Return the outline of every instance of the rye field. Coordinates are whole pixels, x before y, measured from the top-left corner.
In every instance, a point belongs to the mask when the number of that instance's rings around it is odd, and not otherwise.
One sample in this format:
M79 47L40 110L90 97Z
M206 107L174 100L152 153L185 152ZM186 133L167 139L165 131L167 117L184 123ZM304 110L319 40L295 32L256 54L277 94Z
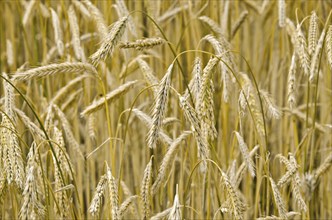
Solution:
M177 219L332 219L332 1L323 0L95 0L0 0L0 219Z

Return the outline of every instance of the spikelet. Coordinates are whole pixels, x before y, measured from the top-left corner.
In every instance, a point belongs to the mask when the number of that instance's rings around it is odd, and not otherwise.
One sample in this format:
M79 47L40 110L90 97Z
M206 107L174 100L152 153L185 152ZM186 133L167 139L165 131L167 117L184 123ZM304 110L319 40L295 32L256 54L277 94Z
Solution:
M10 40L8 39L6 39L6 46L7 60L8 66L10 66L11 67L14 63L14 53L12 44Z
M42 199L41 188L42 184L41 169L38 163L39 163L37 156L36 148L36 144L33 143L29 151L27 164L26 171L27 175L25 183L25 187L23 193L23 203L20 210L19 215L19 219L42 219L45 214L45 209L41 201Z
M133 195L135 196L131 196L124 201L120 206L119 211L119 215L122 220L124 215L128 210L128 209L131 205L138 197L137 195Z
M293 22L288 18L286 18L285 21L286 23L285 24L286 30L288 34L291 38L291 41L295 48L296 44L295 46L296 42L296 37L295 39L296 33L296 28Z
M299 167L294 156L291 153L289 156L289 160L280 154L276 156L281 160L279 161L283 162L286 166L288 171L286 173L279 181L278 184L279 187L288 182L291 181L292 189L292 194L294 195L296 202L298 206L302 211L306 212L307 208L307 207L304 201L300 192L300 186L302 185L300 177L299 178L298 167Z
M318 18L315 12L316 11L312 11L310 18L310 23L308 33L308 52L309 56L312 56L314 54L316 46L317 40L318 24L317 22Z
M331 26L330 24L328 29L326 38L325 43L327 59L331 69L332 71L332 24Z
M91 216L98 216L102 203L104 194L107 187L107 174L104 174L100 179L97 186L92 200L89 208L89 212L93 215Z
M245 160L238 169L235 176L235 182L234 187L238 187L242 179L243 175L246 165ZM259 145L257 145L250 151L249 156L250 158L253 157L256 152L259 148Z
M37 153L37 146L36 142L34 142L32 143L27 156L27 167L25 168L29 169L29 166L36 166L36 168L40 169L41 167L39 165L40 161Z
M85 6L84 5L84 4L77 0L73 0L72 2L73 4L79 11L84 18L89 19L91 18L91 15L88 9L87 10ZM107 28L106 29L107 31Z
M178 190L177 188L177 192L174 199L173 206L169 213L168 218L168 220L181 220L181 214L179 198L178 194Z
M288 91L287 93L288 99L287 99L290 109L292 109L295 107L296 103L296 55L297 54L293 53L290 67L288 75Z
M77 96L82 94L83 92L82 93L83 89L81 88L71 94L67 98L61 106L61 110L64 111L72 105L70 104L73 104L76 99L77 101Z
M277 186L272 178L270 176L270 181L274 197L275 203L277 207L279 214L279 216L283 219L287 219L287 211L284 203L280 193Z
M89 11L91 16L90 16L94 21L96 27L101 39L105 39L107 35L108 31L108 29L106 23L102 14L99 9L95 6L88 0L84 0L83 2L87 7ZM81 9L82 8L81 6L80 8L78 3L75 4ZM80 11L83 12L83 10Z
M44 210L42 205L38 200L35 189L36 186L34 174L34 167L30 167L28 171L27 172L27 178L25 183L25 187L23 193L24 200L19 215L20 219L37 219L37 217L45 216L44 215Z
M296 109L292 109L294 110L290 111L293 115L299 118L300 120L305 121L306 119L306 114ZM323 133L327 133L329 132L327 128L329 126L324 126L321 124L316 122L315 125L315 130L316 128L318 132L319 131ZM309 125L312 125L313 122L311 118L310 117L308 121ZM287 108L284 110L289 111Z
M287 170L286 174L284 174L278 182L278 184L277 184L279 187L290 181L291 181L292 177L296 174L297 170L297 164L295 164L291 163L288 159L280 154L279 153L276 157L280 159L280 161L286 165Z
M198 152L198 157L203 160L204 160L201 166L201 171L205 171L207 167L207 163L205 160L209 158L209 151L208 144L206 138L204 138L203 133L201 129L201 122L199 119L198 114L194 108L189 104L186 98L180 96L179 99L180 102L180 106L183 110L187 119L190 123L192 127L196 141Z
M209 28L219 36L223 35L222 34L222 30L217 22L216 22L209 17L205 16L200 16L198 19L209 26Z
M275 105L274 101L268 92L264 91L265 90L260 90L260 92L262 99L264 105L265 103L265 107L267 112L267 116L270 118L276 119L280 119L281 115L281 112L279 108Z
M217 132L215 126L214 106L214 99L213 101L214 93L214 88L213 81L211 80L209 80L209 87L206 92L207 96L204 104L205 104L207 111L202 114L201 110L198 110L200 119L202 120L201 124L201 128L205 139L208 141L208 139L214 140L213 139L217 136Z
M231 46L224 36L220 36L219 39L212 35L207 35L201 39L209 42L215 50L216 54L220 56L219 58L222 58L224 61L226 63L233 69L237 68L236 67L233 56L230 52L231 48ZM220 63L221 68L226 68L227 72L229 72L229 71L225 65L224 67L221 65L225 63L221 62Z
M125 196L130 197L133 195L131 191L127 185L124 181L120 181L121 188Z
M144 77L149 86L158 84L158 80L156 76L154 75L153 71L150 67L147 62L142 59L138 58L140 59L137 59L137 62L139 66L141 71L142 71ZM157 87L153 87L153 89L155 97L155 99L158 93L158 89Z
M96 120L96 116L94 114L90 114L88 117L87 125L88 129L88 133L91 140L96 140L96 134L97 130L96 125L97 127Z
M240 199L230 181L227 175L223 172L220 174L222 175L221 180L223 187L226 192L228 200L227 201L227 207L233 215L235 219L243 219L243 215L245 210L245 205Z
M0 199L1 199L0 201L3 202L3 199L6 194L6 192L5 192L8 187L8 185L6 181L5 174L6 173L2 172L0 174ZM3 170L2 155L2 150L0 147L0 169ZM0 131L1 133L1 128ZM1 139L1 135L0 137Z
M79 143L76 140L73 133L72 133L70 124L65 115L60 109L57 105L53 105L53 107L61 122L62 126L63 129L70 147L72 147L75 152L82 158L84 158L82 151L81 151Z
M202 62L200 58L198 57L196 57L194 63L193 73L192 73L194 77L194 85L192 90L194 95L195 95L196 101L198 100L199 93L201 89L201 82L202 84L201 76L203 72L202 67Z
M167 176L167 171L175 159L175 157L178 151L179 145L182 141L186 139L187 137L191 132L185 131L180 135L180 136L175 139L169 147L165 156L164 156L159 169L158 175L156 179L151 188L151 194L153 195L157 193L157 191L165 180L165 179Z
M75 87L78 84L82 83L82 81L89 75L81 75L68 82L67 82L65 86L60 88L51 100L50 103L56 104L61 102L62 101L63 101L64 96L68 96L68 95Z
M292 181L296 183L299 187L302 183L299 172L296 172L292 179ZM297 164L295 157L291 154L289 156L289 162L294 166L292 167L297 167L297 168L301 167Z
M193 69L191 74L192 76L192 78L189 83L188 87L185 91L183 96L186 100L187 99L190 97L189 92L190 91L191 94L195 103L195 108L199 107L198 106L198 98L201 87L201 83L202 67L202 62L200 58L198 57L196 57L194 61ZM189 87L189 90L188 89Z
M196 82L197 78L194 76L190 81L188 85L188 89L187 87L183 95L183 96L185 99L189 99L190 97L190 92L193 97L193 100L196 105L197 101L195 100L197 100L198 92L194 91L196 90Z
M72 177L71 167L73 167L69 159L69 157L66 151L66 148L63 136L62 131L60 130L55 126L53 129L53 134L55 142L57 143L55 149L55 156L53 155L54 160L54 164L55 168L59 169L59 168L54 157L56 156L56 159L57 157L61 169L63 173L68 175L70 179L74 179Z
M35 6L36 6L36 0L33 0L29 1L29 2L24 13L22 22L24 27L26 27L26 26L29 21L33 16L32 14Z
M15 105L14 94L14 89L12 85L7 82L7 81L3 79L4 97L5 97L4 110L6 114L7 114L9 118L13 120L14 118L13 110ZM9 80L8 76L4 73L3 72L3 77L4 75L5 79Z
M277 154L276 159L277 157L280 161L281 162L286 165L287 170L291 170L295 168L294 167L292 163L285 157L280 154Z
M319 60L321 52L321 50L323 46L325 35L325 28L322 32L317 44L315 48L314 52L312 56L310 68L310 73L309 80L312 84L313 83L318 71Z
M32 133L37 135L39 138L43 140L46 139L45 135L41 129L34 123L31 120L24 112L16 108L14 108L15 111L21 119L24 124Z
M65 63L56 64L52 64L28 70L24 72L18 72L13 75L13 80L18 81L30 80L30 79L42 77L61 73L69 73L86 72L90 73L93 75L97 75L97 71L91 64L78 62L63 62Z
M80 45L80 36L78 23L77 19L76 14L72 5L69 8L68 12L70 28L72 36L72 41L75 54L76 57L79 61L82 57L82 49Z
M149 14L155 21L160 15L160 11L162 2L160 1L152 1L144 0L144 6L147 14ZM150 30L150 27L148 27L152 34L156 34L160 33L157 27L153 25Z
M128 92L130 88L132 88L137 82L137 80L134 81L130 81L122 85L116 89L110 92L104 97L101 98L95 101L84 109L81 113L81 117L85 117L103 108L105 104L105 100L108 104L111 103L122 96L124 94Z
M125 65L123 65L119 74L120 79L124 79L125 78L136 71L139 67L138 60L143 59L145 57L149 57L149 55L139 55L134 57Z
M53 125L54 114L53 109L53 105L49 105L47 109L46 110L46 116L44 122L44 127L48 135L49 134L50 134L51 129Z
M169 214L173 207L169 208L159 213L158 213L150 218L150 220L161 220L166 218Z
M243 2L250 8L256 12L256 13L261 14L265 11L262 10L262 6L264 5L262 5L257 4L263 1L261 1L257 2L259 1L249 0L244 0ZM264 2L262 3L264 4Z
M332 154L329 154L321 165L315 170L311 173L306 173L304 179L305 180L306 194L309 199L311 199L312 194L317 186L318 186L319 178L331 167L332 163Z
M172 63L167 70L166 74L165 75L162 79L159 85L158 95L157 96L155 102L155 106L153 110L152 117L152 125L150 131L149 129L148 138L148 144L149 148L155 148L157 143L157 139L159 138L159 132L161 128L162 125L162 121L166 112L166 108L167 104L169 91L171 82L171 76L173 69L174 63Z
M303 34L301 30L301 27L298 23L295 34L295 40L296 44L295 47L295 51L296 51L300 61L302 69L303 69L305 75L308 75L309 73L309 67L310 63L309 58L309 54L308 54L306 41Z
M229 79L232 78L232 81L235 82L235 78L232 74L231 69L230 71L229 66L235 72L237 72L237 68L234 59L233 55L230 53L231 47L228 41L222 36L218 38L217 38L212 35L207 35L201 39L209 42L213 47L216 53L224 62L219 62L219 64L221 71L223 83L223 93L224 101L228 103L229 94L232 86Z
M138 109L133 109L132 112L142 121L150 128L151 128L153 123L152 124L152 119L146 114ZM164 144L169 145L174 141L161 129L159 132L159 138Z
M4 130L3 123L1 120L0 127L0 170L3 171L4 169L4 152L3 145L5 140L5 136L4 135L6 134ZM5 172L0 172L0 203L2 203L2 196L6 193L3 193L3 190L5 190L7 184L6 183L6 176Z
M56 12L51 8L50 9L52 17L52 21L54 33L55 40L57 47L58 52L60 56L63 56L64 52L63 35L62 30L60 24L59 18Z
M259 14L263 14L265 11L267 7L271 2L270 0L263 0L263 2L260 8L259 13Z
M237 20L232 27L231 32L231 39L233 39L239 29L246 19L248 15L249 14L247 10L246 10L242 12Z
M127 15L126 17L122 17L121 19L114 23L111 29L107 34L107 35L102 38L102 42L100 48L90 57L91 61L94 65L98 64L100 60L105 60L108 56L112 56L113 53L116 46L124 33L128 19Z
M258 220L284 220L284 218L282 217L272 215L270 216L260 217L256 219ZM293 219L296 215L300 215L302 214L298 212L294 212L290 211L292 212L287 212L286 214L287 218L285 219Z
M240 150L246 164L247 168L249 171L252 177L255 177L255 167L254 163L251 158L249 154L249 150L246 143L245 143L243 138L239 133L235 131L236 136L238 141Z
M231 83L232 83L230 79L230 76L227 68L225 64L222 64L222 68L221 73L223 84L223 99L227 104L229 99L229 98L232 85Z
M159 45L163 44L166 41L163 39L158 37L156 38L151 38L139 39L133 42L128 42L122 43L124 42L119 43L119 47L123 49L126 49L133 48L137 50L141 50L151 48L156 46Z
M292 178L292 189L293 189L292 193L295 197L297 205L303 212L305 212L307 211L307 207L304 200L303 199L301 194L300 189L302 185L302 183L299 175L298 170L297 171ZM289 160L293 167L298 167L297 161L296 161L295 157L291 154L289 155L290 159Z
M72 179L71 173L70 166L67 161L68 155L66 155L64 142L63 138L62 133L58 128L54 127L54 137L55 141L57 144L55 148L55 155L51 155L53 156L54 171L55 185L55 198L57 202L58 206L54 205L55 211L61 218L67 218L69 213L70 208L69 205L69 200L66 193L62 188L66 186L63 179L61 175L60 169L60 167L63 174L68 174L71 179ZM55 158L56 156L57 160Z
M143 208L143 215L144 215L143 219L145 220L149 219L150 213L150 195L151 197L150 190L151 179L152 169L152 161L153 157L152 156L144 171L144 174L143 179L141 185L141 200Z
M168 10L162 15L160 16L156 19L158 23L162 23L168 19L169 19L173 17L180 12L183 11L187 10L189 8L189 4L184 4L186 5L183 5L176 7L172 9L172 8Z
M306 41L301 30L301 26L299 25L298 24L296 29L295 26L291 20L287 18L286 19L286 29L290 37L296 53L299 59L301 67L305 75L308 75L309 73L310 62L307 47Z
M162 123L164 125L162 126L166 126L174 123L180 122L180 120L178 118L174 117L168 117L164 119Z
M207 131L211 138L215 136L214 119L214 113L213 94L213 90L212 92L213 87L211 79L212 74L215 68L219 61L219 57L214 57L209 60L209 61L205 68L203 69L203 73L201 87L198 97L198 109L196 109L198 113L201 120L205 123L213 126L208 128L209 130Z
M56 47L52 47L48 52L46 55L43 59L42 64L46 65L47 64L53 59L56 54L57 49ZM93 32L95 33L91 33L83 34L80 38L80 40L82 43L91 41L98 36L97 33ZM72 42L69 42L65 44L65 48L70 48L68 47L72 46ZM86 61L84 50L82 50L82 61Z
M223 204L219 207L218 211L222 212L223 213L229 213L230 209L228 208L230 205L230 201L231 203L230 199L226 198L226 201L222 203ZM214 216L214 218L216 217L217 213L217 211Z
M247 101L248 97L245 95L249 93L248 92L246 93L245 94L244 90L240 90L238 100L238 106L240 117L243 118L246 114L247 105Z
M243 94L244 92L244 97L246 97L246 103L245 105L250 107L251 114L258 133L260 135L263 137L265 136L265 132L263 120L263 116L258 103L256 94L255 93L254 88L251 82L251 81L247 75L243 73L240 73L241 79L240 77L240 82L242 89Z
M160 13L161 7L162 2L158 1L151 1L145 0L144 3L145 6L148 14L152 17L154 18L159 17Z
M211 34L208 34L201 39L208 42L211 44L217 55L222 55L224 53L228 53L230 48L230 44L223 35L217 37Z
M200 58L198 57L196 57L194 63L194 67L192 72L194 79L194 84L192 90L193 95L194 93L196 103L195 107L196 107L199 94L199 93L201 89L201 76L203 71L202 68L202 62ZM185 95L184 97L186 97Z
M9 132L7 130L10 122L2 112L1 117L2 115L2 120L0 126L0 167L3 172L1 172L1 187L5 188L7 184L7 174L6 167L8 167L8 165L6 165L7 159L7 152L6 152L8 148L7 147L7 137ZM10 165L11 168L11 162L9 165Z
M286 5L285 0L278 0L279 17L279 27L283 27L285 26L286 12Z
M118 198L118 190L115 178L113 177L110 169L108 165L107 166L107 179L109 191L109 198L111 203L112 217L113 220L117 220L120 219L119 211Z
M2 114L2 120L0 130L0 147L2 154L3 171L5 175L8 185L15 184L19 188L23 190L24 188L24 182L25 176L22 155L14 125L12 123L6 114Z
M331 167L332 163L332 154L329 154L329 155L319 167L315 170L314 175L317 180L321 175L322 175Z
M3 84L5 96L4 111L6 114L2 113L2 120L0 129L1 143L0 141L1 157L1 162L3 165L4 178L6 178L8 185L15 184L19 189L24 190L24 181L25 175L21 149L19 143L15 128L13 123L15 119L14 114L15 103L14 96L14 90L13 86L9 84L6 80L3 80ZM3 74L4 78L8 80L8 76L4 73Z
M129 12L125 4L124 0L116 0L116 5L119 10L120 14L121 17L125 16L129 16L128 19L128 27L130 31L131 34L135 37L137 37L137 32L135 24L133 20L129 15Z
M229 167L227 171L227 175L229 176L229 179L232 185L235 186L237 185L235 185L236 183L236 165L237 161L235 160L233 160L233 161Z
M297 181L292 181L292 192L295 197L297 206L298 206L298 208L304 212L308 211L307 210L307 206L305 202L302 197L300 190L300 187L302 187L295 182Z
M228 36L229 26L228 27L229 22L230 6L230 1L225 1L224 4L223 11L221 19L221 27L223 35Z
M39 6L38 4L39 8L39 11L41 15L45 18L49 18L51 16L50 13L49 9L40 1L39 2Z

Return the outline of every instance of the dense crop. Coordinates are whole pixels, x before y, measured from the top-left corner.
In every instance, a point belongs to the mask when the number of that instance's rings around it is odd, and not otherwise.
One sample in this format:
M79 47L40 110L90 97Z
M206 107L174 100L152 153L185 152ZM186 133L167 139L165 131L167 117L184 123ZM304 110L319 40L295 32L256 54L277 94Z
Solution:
M179 0L173 1L151 0L128 1L122 0L1 0L0 5L0 82L0 219L270 219L332 219L332 177L331 172L332 152L332 1L282 0L243 1L213 0Z

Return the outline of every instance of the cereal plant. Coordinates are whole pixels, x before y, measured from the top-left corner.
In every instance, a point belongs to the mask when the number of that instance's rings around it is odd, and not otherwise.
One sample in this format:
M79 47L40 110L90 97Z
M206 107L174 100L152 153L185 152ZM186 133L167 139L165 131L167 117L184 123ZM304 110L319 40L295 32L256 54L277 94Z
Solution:
M332 73L332 1L325 0L145 0L0 0L0 219L9 219L332 219Z

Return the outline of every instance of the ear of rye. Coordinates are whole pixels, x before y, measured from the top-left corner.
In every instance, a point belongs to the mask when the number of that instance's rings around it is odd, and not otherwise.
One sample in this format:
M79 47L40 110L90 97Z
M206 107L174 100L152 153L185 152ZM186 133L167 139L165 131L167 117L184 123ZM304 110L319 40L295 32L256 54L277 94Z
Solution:
M51 75L62 73L70 73L85 72L85 71L92 74L93 75L97 75L97 71L94 66L91 65L91 64L79 62L63 62L65 63L56 64L52 64L31 69L24 72L18 72L13 75L13 80L18 81L22 81L29 80L34 78L38 78Z
M51 8L50 8L52 16L52 21L54 32L55 39L58 52L60 56L63 56L64 52L64 48L63 39L62 41L63 37L62 30L60 24L59 18L56 12Z
M133 81L130 81L122 85L116 89L110 92L104 97L97 100L90 105L85 108L81 113L81 117L84 117L93 113L103 108L105 103L105 99L108 104L112 102L123 95L124 94L129 91L129 89L133 87L133 85L137 83L137 80Z
M171 76L173 69L174 64L172 63L169 67L165 75L162 79L160 83L157 97L155 102L155 106L153 111L152 122L153 120L152 125L150 130L148 134L148 146L151 148L155 148L157 143L157 140L159 136L159 132L161 128L164 117L166 112L166 108L167 104L169 91L171 82Z
M111 172L111 170L107 164L107 179L109 191L109 196L111 205L112 219L116 220L119 219L120 219L119 210L118 192L118 188L116 182L116 181Z
M143 219L145 220L149 219L150 213L150 195L151 197L150 190L151 181L152 167L152 159L154 158L151 158L144 171L144 174L143 179L141 185L141 197L143 209L143 213L144 215Z
M123 17L118 21L114 23L111 29L107 34L102 40L102 42L100 48L90 57L91 61L94 65L98 64L100 60L105 60L108 56L112 56L112 55L114 51L115 47L123 35L127 24L128 17L126 16L127 17Z
M252 177L255 177L255 167L254 163L251 158L249 154L249 150L246 143L244 141L243 137L237 132L235 132L239 145L240 150L245 161L247 167Z

